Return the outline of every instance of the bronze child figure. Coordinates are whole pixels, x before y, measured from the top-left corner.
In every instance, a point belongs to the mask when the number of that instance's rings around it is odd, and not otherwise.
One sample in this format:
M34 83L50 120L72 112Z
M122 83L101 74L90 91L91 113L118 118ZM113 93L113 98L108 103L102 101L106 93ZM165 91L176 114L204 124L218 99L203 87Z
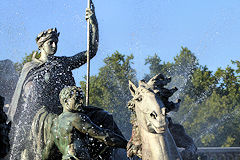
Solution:
M127 142L125 138L107 129L101 128L92 122L86 114L84 114L82 90L78 87L73 86L69 87L65 87L60 93L59 98L60 96L60 101L63 107L63 111L53 122L53 126L51 132L53 135L54 142L57 147L62 154L62 159L67 159L88 160L93 159L89 151L88 146L88 138L94 138L108 146L116 147L121 148L126 148Z

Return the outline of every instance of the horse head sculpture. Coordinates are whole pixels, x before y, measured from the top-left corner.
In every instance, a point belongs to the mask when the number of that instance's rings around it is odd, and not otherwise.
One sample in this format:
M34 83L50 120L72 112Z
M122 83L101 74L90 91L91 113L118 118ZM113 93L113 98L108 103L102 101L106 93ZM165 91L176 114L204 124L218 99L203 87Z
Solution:
M135 131L133 130L132 137L139 137L137 144L132 144L133 140L129 140L128 149L135 145L139 147L140 152L134 152L131 154L135 154L144 160L171 160L182 159L177 149L176 145L168 128L168 119L166 116L166 114L169 109L165 104L169 104L165 102L167 97L171 96L176 90L176 88L169 90L162 87L171 81L171 78L166 78L160 74L154 77L147 82L143 81L139 81L139 87L137 87L129 80L129 89L133 98L128 102L128 107L132 112L132 118L134 122L133 127Z
M143 81L139 81L139 85L138 89L130 80L129 83L129 88L131 93L134 98L132 100L133 104L135 107L135 111L139 120L139 125L146 131L155 134L162 133L166 131L167 125L166 112L166 108L160 98L155 92L157 92L157 90L155 90L151 89L149 85Z

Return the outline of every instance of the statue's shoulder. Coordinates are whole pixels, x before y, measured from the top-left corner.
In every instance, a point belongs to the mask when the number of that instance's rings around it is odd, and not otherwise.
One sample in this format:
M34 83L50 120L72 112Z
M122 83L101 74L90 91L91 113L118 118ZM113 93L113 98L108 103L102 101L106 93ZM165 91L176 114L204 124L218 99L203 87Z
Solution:
M81 113L75 112L64 112L60 114L58 118L59 121L68 121L68 122L77 120L78 119L82 117L78 116L82 114Z
M23 67L24 68L26 68L30 66L37 65L40 63L35 61L29 61L31 62L26 62Z
M25 63L23 67L22 72L30 71L31 69L40 65L40 63L39 62L31 61L26 63Z

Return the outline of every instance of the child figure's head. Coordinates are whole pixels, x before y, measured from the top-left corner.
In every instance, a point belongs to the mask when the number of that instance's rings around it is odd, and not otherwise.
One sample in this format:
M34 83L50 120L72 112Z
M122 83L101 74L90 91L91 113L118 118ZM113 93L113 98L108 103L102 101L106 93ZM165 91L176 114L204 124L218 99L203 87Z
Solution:
M74 86L71 86L63 88L59 95L60 101L60 102L65 110L72 111L80 111L82 106L83 106L83 93L81 88L79 87Z

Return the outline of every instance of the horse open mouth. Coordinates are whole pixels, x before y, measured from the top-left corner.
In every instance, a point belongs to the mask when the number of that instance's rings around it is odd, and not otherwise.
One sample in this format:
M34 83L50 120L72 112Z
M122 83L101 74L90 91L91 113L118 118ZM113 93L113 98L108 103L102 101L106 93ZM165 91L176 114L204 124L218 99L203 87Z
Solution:
M157 134L160 134L165 132L166 130L166 128L164 127L159 127L154 129Z
M161 134L165 132L166 131L166 127L164 126L157 127L152 124L149 124L148 127L149 132L152 133L157 134Z

